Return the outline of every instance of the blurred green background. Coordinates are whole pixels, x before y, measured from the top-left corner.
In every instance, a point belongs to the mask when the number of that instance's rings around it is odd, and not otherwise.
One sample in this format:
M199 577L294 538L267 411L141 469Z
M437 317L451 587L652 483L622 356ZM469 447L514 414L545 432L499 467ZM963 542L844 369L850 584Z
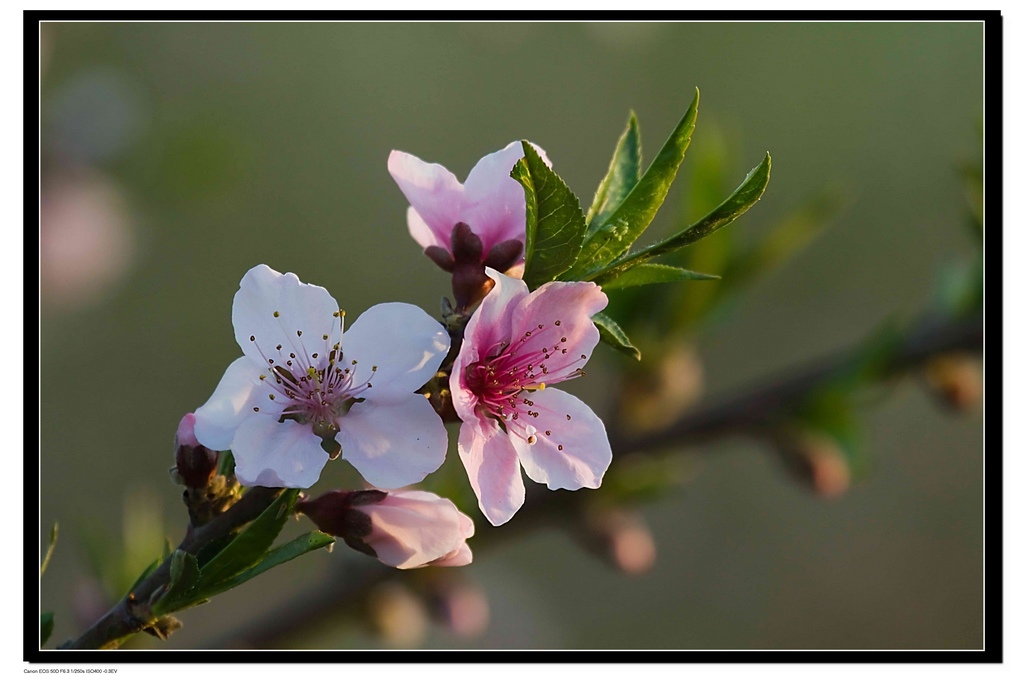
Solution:
M352 316L383 300L409 301L436 315L449 282L406 234L404 198L386 172L387 153L396 148L446 166L462 180L479 157L524 137L545 148L559 174L588 204L631 108L640 116L648 163L700 87L701 107L690 155L723 136L735 161L731 187L770 150L774 172L765 198L731 229L748 229L780 217L826 183L841 183L850 199L822 236L739 300L732 318L699 337L707 393L712 399L806 360L855 344L888 318L912 319L930 297L941 261L970 251L965 196L955 166L976 153L982 104L982 25L959 23L409 24L53 23L43 25L43 122L41 539L58 520L62 535L42 586L41 608L57 612L53 645L81 632L80 619L112 604L90 577L91 555L125 552L137 572L160 551L164 533L178 542L187 520L168 475L176 422L207 399L228 363L239 355L230 327L230 301L245 270L262 262L328 288ZM874 465L869 476L839 499L823 500L794 484L763 447L741 440L723 440L694 453L700 469L683 490L646 508L658 559L647 574L624 577L554 530L517 535L463 571L486 591L491 616L487 632L464 640L432 625L422 645L450 648L976 648L982 646L982 469L980 412L950 416L911 379L884 395L865 413ZM332 562L365 560L343 547L295 562L181 616L186 626L167 643L140 636L137 646L201 648L322 578ZM340 613L336 624L286 645L331 648L387 646ZM596 376L570 385L600 413L610 407L609 378L620 359L604 347L595 354ZM676 187L650 230L663 235L683 216L690 169L685 161ZM348 464L329 465L317 491L346 480Z

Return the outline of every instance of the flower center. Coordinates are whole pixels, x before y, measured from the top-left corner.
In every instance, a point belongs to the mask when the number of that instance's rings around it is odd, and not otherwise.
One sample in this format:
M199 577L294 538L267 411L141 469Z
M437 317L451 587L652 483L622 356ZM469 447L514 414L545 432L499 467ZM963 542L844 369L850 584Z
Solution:
M539 324L512 342L502 341L492 346L484 359L470 365L467 369L465 385L477 398L479 407L487 417L498 419L506 428L516 431L532 444L538 429L530 423L541 415L530 395L532 391L545 390L548 381L553 383L584 376L585 372L579 367L571 370L571 363L567 366L564 358L569 352L561 320L557 320L552 324ZM586 362L586 355L581 354L578 359ZM571 420L571 415L565 415L567 420ZM545 435L552 435L547 429Z
M266 363L267 370L259 376L270 400L283 404L280 421L289 419L312 426L314 433L325 440L332 440L338 431L338 418L345 414L354 402L363 401L360 395L372 386L371 380L378 367L373 367L370 376L357 384L354 377L358 360L345 361L340 342L332 342L332 335L326 334L310 343L311 351L307 349L302 330L295 330L288 348L279 343L271 349L263 347L255 336L249 336ZM335 316L344 319L344 311L339 311ZM252 407L257 413L260 407Z

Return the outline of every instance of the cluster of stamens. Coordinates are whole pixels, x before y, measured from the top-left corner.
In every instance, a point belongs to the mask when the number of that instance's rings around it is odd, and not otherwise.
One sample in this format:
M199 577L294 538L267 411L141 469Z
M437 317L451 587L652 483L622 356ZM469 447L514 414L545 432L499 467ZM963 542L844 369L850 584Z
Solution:
M365 390L372 387L372 373L366 381L354 385L354 370L358 360L345 361L340 342L332 342L333 338L341 338L341 328L336 336L333 331L310 345L317 350L311 352L307 349L302 330L295 330L288 335L293 339L288 347L279 343L271 350L261 347L259 339L251 335L249 339L266 362L267 370L258 377L265 384L269 400L285 402L285 406L280 415L281 422L287 419L312 424L317 435L331 438L337 431L337 420ZM333 313L339 325L343 328L344 311L340 310ZM275 311L272 316L279 319L280 311ZM252 406L254 412L260 412L259 406Z
M570 360L569 365L580 361L580 366L564 374L562 370L567 369L564 356L569 354L561 320L556 320L553 325L538 324L513 342L501 341L490 348L483 359L467 367L466 385L475 395L486 416L497 419L502 422L507 430L515 432L531 444L535 443L537 430L530 422L540 417L540 412L534 409L535 403L530 397L532 391L546 389L546 375L553 374L552 383L585 376L582 366L588 357L584 354ZM549 367L549 360L556 358L557 366ZM529 350L523 349L527 342L536 347ZM553 431L545 428L544 435L550 437ZM546 345L540 345L541 337L545 337ZM571 415L567 414L566 421L571 420Z

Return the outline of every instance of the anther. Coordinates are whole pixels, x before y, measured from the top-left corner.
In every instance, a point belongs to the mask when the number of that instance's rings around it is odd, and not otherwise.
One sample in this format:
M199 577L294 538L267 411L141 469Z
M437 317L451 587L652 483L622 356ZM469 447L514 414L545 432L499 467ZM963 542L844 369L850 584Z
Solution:
M300 336L301 338L302 332L301 330L297 330L297 336Z
M555 323L556 326L560 326L561 325L561 321L560 320L556 320Z
M274 311L273 316L276 318L280 317L280 312L278 311Z
M259 407L255 406L253 408L254 413L255 412L260 412Z
M283 345L279 344L276 346L276 350L280 351L281 349L282 351L282 346Z
M255 341L255 336L253 335L250 336L250 341L253 342Z
M529 444L533 445L536 441L537 440L536 437L531 435L532 436L529 436L527 440Z
M560 443L558 446L558 450L561 451L563 450L563 447Z

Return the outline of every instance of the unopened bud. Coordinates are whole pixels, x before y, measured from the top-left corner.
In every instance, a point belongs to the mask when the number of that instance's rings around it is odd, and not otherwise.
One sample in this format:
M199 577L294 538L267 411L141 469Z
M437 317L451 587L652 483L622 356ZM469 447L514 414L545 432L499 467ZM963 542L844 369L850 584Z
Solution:
M436 586L430 592L428 601L430 613L434 620L451 631L456 636L469 639L478 637L486 631L490 619L489 605L486 595L480 587L474 584L460 581L450 583L446 582Z
M175 462L177 475L188 488L200 489L206 487L215 475L219 456L219 452L207 448L199 443L194 433L195 417L193 413L189 413L184 416L179 424L175 437Z
M366 602L369 618L379 635L390 645L399 648L410 648L421 644L426 636L428 617L423 603L410 589L399 583L391 582L379 585L370 592Z
M925 378L932 389L945 405L952 409L962 411L970 409L980 403L983 393L983 381L981 364L977 357L968 353L949 353L933 357L925 366Z
M404 569L421 567L430 564L440 566L461 566L472 562L472 553L465 540L474 534L473 520L460 512L451 501L425 491L392 491L365 490L361 491L330 491L313 500L303 500L296 504L296 510L310 518L322 531L343 539L352 548L376 558L386 565Z
M813 491L825 498L836 498L844 494L850 486L851 474L848 462L839 445L832 437L822 434L803 431L802 432L788 433L777 440L778 449L783 461L799 481L810 486Z
M655 562L657 553L654 540L646 523L639 513L623 509L601 510L589 518L586 525L591 537L591 545L606 560L617 569L629 575L638 575L646 572L652 568Z

